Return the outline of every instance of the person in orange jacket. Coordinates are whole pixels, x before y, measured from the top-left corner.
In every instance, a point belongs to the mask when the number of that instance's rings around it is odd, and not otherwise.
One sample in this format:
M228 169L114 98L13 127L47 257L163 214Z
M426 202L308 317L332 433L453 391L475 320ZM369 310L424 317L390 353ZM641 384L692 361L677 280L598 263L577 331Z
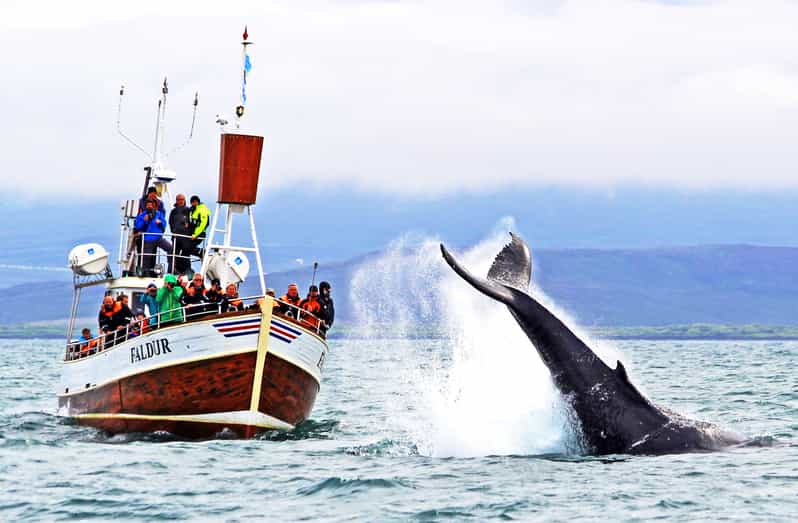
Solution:
M119 302L115 302L112 296L107 295L103 298L103 302L98 317L99 328L101 332L107 333L116 331L119 328L125 325L122 315L122 304Z
M321 306L319 302L319 295L318 288L314 285L310 285L309 292L307 298L300 303L300 308L304 311L302 319L306 323L314 327L318 326L319 322L318 315L321 309Z
M95 348L97 345L97 340L92 334L90 328L83 328L81 332L81 337L79 338L80 346L80 352L85 354L91 349Z
M296 316L297 309L289 306L292 305L299 307L302 300L301 299L298 292L298 286L294 283L288 284L287 293L280 298L281 302L279 312L289 316Z

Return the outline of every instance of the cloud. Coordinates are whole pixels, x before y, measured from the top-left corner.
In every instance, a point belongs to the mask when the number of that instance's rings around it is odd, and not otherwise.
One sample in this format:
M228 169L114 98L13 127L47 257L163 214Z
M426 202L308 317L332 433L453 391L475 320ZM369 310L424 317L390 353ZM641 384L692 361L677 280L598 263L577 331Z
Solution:
M610 186L629 183L698 188L777 189L798 186L793 153L798 116L798 69L793 56L798 40L791 21L798 17L798 4L786 1L667 2L550 0L537 3L455 2L239 2L235 9L212 2L139 2L120 9L107 3L10 2L0 6L0 60L5 123L0 134L6 155L0 177L8 192L26 195L122 195L141 190L141 168L148 161L114 133L119 83L128 88L122 118L125 131L150 148L161 78L170 78L167 144L179 145L187 133L194 90L200 91L200 113L195 141L168 161L179 174L177 190L208 193L214 191L218 143L216 113L231 115L239 92L240 31L246 22L253 42L247 125L266 135L262 180L267 187L342 187L415 196L529 185Z

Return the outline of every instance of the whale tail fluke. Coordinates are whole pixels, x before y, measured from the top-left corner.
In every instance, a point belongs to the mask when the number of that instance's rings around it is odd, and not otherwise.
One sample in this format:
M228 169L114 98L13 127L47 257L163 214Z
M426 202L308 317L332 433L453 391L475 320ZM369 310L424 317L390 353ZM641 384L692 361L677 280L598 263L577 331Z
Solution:
M531 255L528 246L521 237L510 232L511 240L497 255L487 275L488 280L489 279L525 292L528 290L531 276Z
M503 303L508 304L512 299L512 292L503 284L497 281L483 278L475 276L462 266L446 248L443 244L440 244L441 251L444 259L455 272L475 288L484 294Z

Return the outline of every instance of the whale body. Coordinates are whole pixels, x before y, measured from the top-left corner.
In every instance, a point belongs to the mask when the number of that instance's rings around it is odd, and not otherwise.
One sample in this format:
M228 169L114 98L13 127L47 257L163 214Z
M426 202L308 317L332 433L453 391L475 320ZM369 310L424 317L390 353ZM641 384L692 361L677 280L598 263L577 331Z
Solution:
M531 271L531 257L528 246L519 236L510 233L511 241L496 257L486 279L475 276L462 266L441 243L441 250L444 258L456 273L482 293L506 305L535 348L550 372L555 385L570 406L577 419L585 450L588 454L658 454L713 451L744 442L743 438L723 430L713 424L689 419L652 403L632 384L622 363L618 361L615 369L610 368L576 335L558 318L528 293Z

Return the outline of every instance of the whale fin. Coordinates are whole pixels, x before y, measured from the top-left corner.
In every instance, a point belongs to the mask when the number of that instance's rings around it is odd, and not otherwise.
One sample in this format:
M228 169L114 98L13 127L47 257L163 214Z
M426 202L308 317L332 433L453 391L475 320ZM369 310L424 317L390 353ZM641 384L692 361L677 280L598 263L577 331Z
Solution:
M518 236L510 232L511 240L496 256L492 265L487 275L487 279L521 290L526 291L529 286L531 275L531 257L529 249L525 242Z
M624 366L620 360L616 360L616 367L614 371L620 381L628 387L633 394L640 402L653 407L650 401L644 396L640 392L634 384L632 384L628 376L628 374Z
M513 298L512 291L497 281L490 280L475 276L462 266L446 248L443 244L440 244L441 251L444 259L457 274L482 293L503 303L507 304L511 302Z
M616 367L615 371L619 378L624 382L631 385L630 380L629 382L628 374L625 368L620 360L616 360Z

